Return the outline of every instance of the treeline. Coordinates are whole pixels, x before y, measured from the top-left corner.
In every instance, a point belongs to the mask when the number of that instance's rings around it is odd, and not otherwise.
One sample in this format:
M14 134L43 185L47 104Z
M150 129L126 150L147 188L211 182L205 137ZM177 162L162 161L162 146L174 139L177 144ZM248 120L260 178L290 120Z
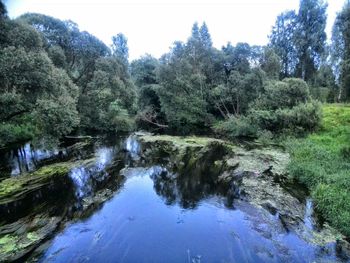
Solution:
M0 130L0 146L19 141L25 141L37 136L53 136L58 137L76 131L100 131L105 132L130 129L132 125L132 118L136 113L136 90L129 73L127 41L125 35L119 34L113 37L113 45L110 49L101 41L87 32L79 30L77 24L71 21L64 21L40 14L25 14L14 20L7 18L5 6L1 3L0 38L0 117L1 121Z
M123 131L142 128L180 134L216 132L231 138L243 136L251 137L270 136L286 133L301 134L316 129L320 121L320 108L318 102L350 101L350 3L345 4L334 25L331 45L327 44L325 31L327 6L321 0L301 0L299 10L286 12L278 16L270 36L270 43L266 46L251 46L244 42L234 46L229 43L220 50L213 47L209 31L205 23L193 25L191 34L186 43L176 41L170 51L159 59L147 55L129 63L127 40L123 33L113 37L113 45L109 47L88 32L82 32L74 22L61 20L40 14L25 14L14 20L8 19L5 6L0 2L0 147L15 142L28 140L37 136L60 136L74 132L100 132Z

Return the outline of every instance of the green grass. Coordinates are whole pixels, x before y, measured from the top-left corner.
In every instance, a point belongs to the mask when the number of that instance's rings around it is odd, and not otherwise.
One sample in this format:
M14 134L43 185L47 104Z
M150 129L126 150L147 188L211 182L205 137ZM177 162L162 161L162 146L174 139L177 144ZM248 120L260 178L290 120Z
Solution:
M292 139L287 143L287 147L291 155L291 161L288 167L289 172L292 177L303 183L309 188L315 203L317 211L333 226L349 237L350 235L350 104L328 104L323 106L323 117L321 129L314 133L303 139Z

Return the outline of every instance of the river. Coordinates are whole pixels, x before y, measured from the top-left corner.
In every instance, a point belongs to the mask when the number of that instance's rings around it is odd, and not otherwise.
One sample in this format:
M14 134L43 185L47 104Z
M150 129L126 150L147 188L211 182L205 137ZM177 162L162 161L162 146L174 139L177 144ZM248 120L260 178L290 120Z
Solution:
M82 162L70 168L67 179L71 184L64 190L49 190L49 198L43 200L37 195L30 209L24 213L13 214L12 210L6 214L2 211L0 231L0 255L4 255L3 261L16 259L16 253L7 249L4 241L10 243L14 233L23 235L17 226L21 225L29 239L28 233L45 234L27 249L17 244L18 248L26 250L17 259L32 262L182 262L190 263L209 262L349 262L349 258L341 251L338 243L332 241L320 243L309 238L319 227L313 215L312 200L306 196L298 199L303 210L302 219L297 227L284 222L278 210L265 208L238 196L232 199L203 172L191 174L191 170L186 170L186 174L179 174L163 161L148 162L140 157L140 143L133 137L122 137L116 140L106 142L101 140L94 142L92 147L79 149L81 154L76 159L89 159L89 162ZM40 168L40 160L53 157L59 153L70 154L68 148L56 149L46 152L40 149L40 155L25 145L22 156L32 156L26 166L20 154L6 154L8 176L28 176L19 171L26 170L32 171ZM31 228L39 215L51 220L55 226L48 231L34 232ZM40 195L48 194L44 190Z

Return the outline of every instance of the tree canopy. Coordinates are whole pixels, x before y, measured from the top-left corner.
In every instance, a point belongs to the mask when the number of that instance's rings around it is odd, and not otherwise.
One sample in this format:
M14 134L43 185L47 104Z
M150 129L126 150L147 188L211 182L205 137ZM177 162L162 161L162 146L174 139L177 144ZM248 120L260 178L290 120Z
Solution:
M250 45L246 43L227 44L220 49L215 48L207 23L193 23L191 34L185 42L175 41L169 51L158 59L148 55L129 62L128 38L120 32L113 36L110 48L88 32L80 30L77 24L69 20L65 21L42 14L28 13L14 19L9 18L4 4L0 1L0 103L1 107L0 146L38 136L60 136L72 133L105 132L123 131L138 128L181 134L220 132L236 136L257 136L261 133L307 132L317 128L319 119L319 107L316 101L327 102L345 101L350 99L350 5L346 3L336 19L333 29L331 47L327 47L325 29L327 4L321 0L300 0L299 9L284 12L278 16L269 36L269 43L265 46Z

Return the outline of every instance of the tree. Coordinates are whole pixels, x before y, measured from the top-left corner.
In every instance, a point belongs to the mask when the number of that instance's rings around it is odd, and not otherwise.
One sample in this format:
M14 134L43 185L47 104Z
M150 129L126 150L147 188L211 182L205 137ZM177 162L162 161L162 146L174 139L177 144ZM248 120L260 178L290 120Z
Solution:
M158 79L157 74L159 67L159 61L155 58L150 55L146 55L132 62L130 66L131 70L131 75L134 82L138 90L138 114L137 118L139 121L139 125L143 128L164 128L166 127L164 114L161 111L161 106L159 97L157 91L159 88L159 83Z
M43 35L45 41L44 45L46 50L50 53L49 49L55 46L59 46L64 51L64 55L66 59L66 69L74 83L81 87L82 92L84 92L85 87L92 77L96 60L100 57L104 57L110 54L109 48L101 41L86 31L80 32L77 24L69 20L68 21L64 21L45 15L33 13L28 13L19 17L18 20L26 23L32 26Z
M113 55L121 59L126 63L127 63L129 55L129 51L127 42L127 38L121 33L120 33L115 36L112 37L112 49Z
M7 10L4 3L1 1L0 2L0 20L7 18Z
M82 118L81 125L86 129L90 129L100 131L108 131L127 130L131 128L132 124L131 115L135 113L136 91L128 73L124 70L124 66L117 57L115 57L99 58L96 63L96 67L91 80L88 84L84 94L81 94L79 101Z
M293 42L294 38L296 23L296 15L294 11L289 11L281 14L277 17L276 21L271 33L270 37L270 45L274 50L281 60L281 78L289 77L293 75L295 71L295 67L297 63L296 52L295 47Z
M279 77L280 72L281 70L280 57L275 53L273 49L269 48L265 48L264 51L261 63L261 67L266 73L268 78L277 80Z
M197 73L193 74L191 73L195 71L193 67L186 57L184 50L183 53L180 57L174 54L162 62L159 71L160 88L156 91L160 99L162 110L164 113L171 129L184 134L197 130L201 127L204 127L207 119L206 102L204 98L203 90L202 86L203 82L202 75Z
M340 92L337 99L350 100L350 5L349 0L344 6L341 12L337 16L333 27L332 38L332 60L335 66L335 71L341 86Z
M222 57L212 46L211 38L207 27L204 22L199 29L198 23L194 23L191 34L186 43L175 42L172 50L161 58L159 70L159 84L157 91L161 104L162 111L165 116L170 128L183 134L202 130L208 127L213 118L212 114L215 110L211 102L210 91L224 80Z
M327 64L322 64L324 65L321 65L316 75L314 84L310 91L313 97L323 102L333 102L337 101L337 96L339 93L339 87L336 83L335 75L334 74L331 66Z
M250 72L250 60L252 59L252 55L251 48L248 43L238 43L235 47L230 44L232 43L228 43L227 46L223 47L222 50L224 54L225 58L225 63L230 70L234 70L237 71L242 74L246 74Z
M77 126L79 122L78 113L76 109L76 105L78 90L64 71L56 68L54 66L44 51L27 51L23 48L17 48L10 46L0 50L0 107L2 111L0 115L2 125L7 126L7 132L11 133L15 129L20 130L16 133L16 137L9 137L7 133L2 133L3 138L0 138L0 144L4 144L17 141L19 139L29 139L33 136L38 135L60 136L71 132L73 128ZM28 129L32 131L28 135ZM23 133L27 134L25 137Z
M43 49L43 42L40 34L32 27L24 23L7 19L2 21L1 20L0 39L0 48L4 48L10 46L17 47L21 47L29 51L37 51Z
M204 21L201 27L200 26L199 33L200 39L204 49L211 49L212 47L212 43L211 36L209 32L208 28L205 22Z
M322 1L324 0L301 0L297 17L296 18L296 25L294 37L294 43L298 60L296 68L296 76L308 81L312 81L315 76L316 72L320 65L325 52L326 35L325 30L327 18L326 11L328 5Z

